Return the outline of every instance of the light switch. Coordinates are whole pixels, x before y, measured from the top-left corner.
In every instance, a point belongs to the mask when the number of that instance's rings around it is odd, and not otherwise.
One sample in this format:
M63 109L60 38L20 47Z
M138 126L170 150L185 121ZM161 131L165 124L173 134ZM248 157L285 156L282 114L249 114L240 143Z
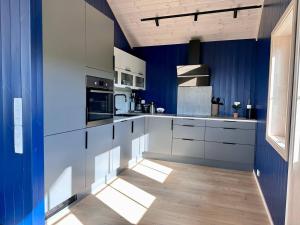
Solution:
M14 111L13 109L14 116L13 114L14 120L14 147L15 153L19 154L23 154L23 127L22 102L22 98L14 98Z

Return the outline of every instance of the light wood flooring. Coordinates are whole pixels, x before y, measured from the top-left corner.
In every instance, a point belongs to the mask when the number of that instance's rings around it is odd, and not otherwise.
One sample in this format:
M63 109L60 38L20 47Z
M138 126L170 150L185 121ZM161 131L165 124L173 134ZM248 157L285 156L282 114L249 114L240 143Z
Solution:
M66 225L126 225L130 224L149 225L269 225L268 219L252 173L220 169L208 167L153 160L145 160L133 168L125 171L115 180L95 195L90 195L69 209L69 213L55 224Z

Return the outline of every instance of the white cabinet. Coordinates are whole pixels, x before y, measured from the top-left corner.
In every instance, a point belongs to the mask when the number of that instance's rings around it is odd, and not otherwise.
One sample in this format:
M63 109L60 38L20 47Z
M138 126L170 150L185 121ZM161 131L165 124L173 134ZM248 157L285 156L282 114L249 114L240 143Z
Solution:
M173 125L172 118L154 117L148 117L146 121L146 125L145 132L148 137L148 142L146 147L148 151L152 153L156 153L166 155L171 155L172 141Z
M110 152L110 168L109 172L111 173L117 170L120 166L120 160L121 148L117 146L118 147L114 147Z
M48 136L44 138L44 163L45 171L44 169L45 199L45 211L47 212L76 194L84 191L85 189L85 140L85 130L79 130L75 131L60 134Z
M115 47L114 49L115 63L115 69L116 73L115 80L115 86L118 87L127 87L133 89L138 89L145 90L146 84L146 62L130 54Z
M113 146L113 149L120 149L120 169L124 169L128 167L128 163L131 159L132 155L131 148L131 122L129 121L121 121L123 122L118 122L114 124Z
M81 0L43 0L43 71L44 93L44 131L45 135L60 133L78 129L85 128L85 76L84 69L85 61L84 57L85 47L85 3Z
M138 162L142 158L142 154L145 150L145 118L140 118L132 120L132 128L131 132L132 146L132 152L131 163L134 164Z
M87 190L96 188L102 184L106 182L106 177L110 171L110 151L112 148L112 124L107 124L109 125L104 125L95 127L87 128L87 134L86 165L86 186Z
M114 49L113 51L114 41L114 22L92 6L86 3L86 62L86 66L92 68L109 72L113 72L114 68L113 67L113 55Z

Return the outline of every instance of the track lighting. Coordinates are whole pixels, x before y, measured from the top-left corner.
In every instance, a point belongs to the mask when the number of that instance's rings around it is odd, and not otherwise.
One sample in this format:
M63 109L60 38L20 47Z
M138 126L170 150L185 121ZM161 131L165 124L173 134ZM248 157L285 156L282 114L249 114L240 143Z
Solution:
M194 21L198 21L198 14L195 14L194 17Z
M235 9L234 11L233 18L237 18L237 10Z
M254 9L257 9L262 7L262 5L254 5L250 6L240 7L233 8L229 8L216 10L197 12L181 14L169 15L163 16L159 16L146 18L142 18L141 21L150 21L154 20L157 27L159 26L159 20L166 19L181 17L189 17L193 16L194 17L194 21L198 21L198 17L199 15L210 14L220 13L229 12L233 12L233 18L237 18L238 11Z
M155 22L155 23L158 28L159 24L159 19L157 18L156 17Z

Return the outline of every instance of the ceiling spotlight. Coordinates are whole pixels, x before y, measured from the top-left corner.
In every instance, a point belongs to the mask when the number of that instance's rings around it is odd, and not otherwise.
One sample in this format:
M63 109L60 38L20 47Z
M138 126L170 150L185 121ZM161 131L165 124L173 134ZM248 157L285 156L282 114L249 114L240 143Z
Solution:
M157 18L155 18L155 22L157 27L159 26L159 19Z
M198 21L198 14L196 12L194 16L194 21Z
M233 18L237 18L237 12L238 12L236 8L234 11Z

